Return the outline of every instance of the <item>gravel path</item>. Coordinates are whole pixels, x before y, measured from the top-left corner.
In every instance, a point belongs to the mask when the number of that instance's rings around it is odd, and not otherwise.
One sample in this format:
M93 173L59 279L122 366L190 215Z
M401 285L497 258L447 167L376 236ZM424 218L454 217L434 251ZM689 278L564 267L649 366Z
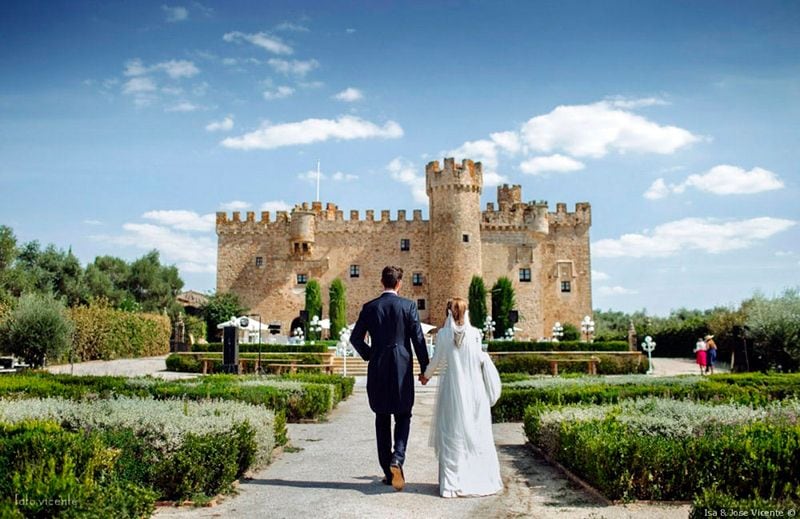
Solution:
M417 518L498 517L634 518L646 513L649 519L684 517L688 515L688 506L676 507L634 505L609 507L597 502L586 492L576 487L543 460L536 458L526 446L521 423L495 424L494 432L506 488L501 495L481 498L444 499L438 496L438 469L433 450L426 445L433 407L434 388L418 386L405 469L408 485L402 493L381 484L375 450L373 415L369 410L364 386L358 386L353 396L338 407L323 424L289 424L289 432L292 446L267 468L240 483L238 495L225 498L217 506L206 508L160 508L156 514L157 518L259 517L280 518L312 517L316 519L376 517Z
M166 371L165 356L125 359L107 361L90 361L71 365L67 364L47 367L47 370L52 373L62 373L80 375L92 375L99 376L104 375L127 376L140 376L149 375L166 379L190 378L198 375L194 374Z

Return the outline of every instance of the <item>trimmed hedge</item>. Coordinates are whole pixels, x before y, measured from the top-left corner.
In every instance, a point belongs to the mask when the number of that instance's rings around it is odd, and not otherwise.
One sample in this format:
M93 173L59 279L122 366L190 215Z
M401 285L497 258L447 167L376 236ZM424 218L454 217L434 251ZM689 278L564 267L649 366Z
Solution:
M548 356L532 353L514 355L505 355L494 359L495 366L500 373L549 374L551 370L550 361L559 361L558 368L559 373L588 373L589 356L599 358L597 369L598 374L620 374L645 373L648 368L648 359L641 355L624 355L602 354L590 355L586 353L577 353L573 355Z
M779 374L773 375L754 374L664 377L634 376L616 378L580 377L568 379L548 377L504 384L500 398L492 410L494 422L520 421L527 407L536 404L556 405L584 403L589 404L615 403L625 399L649 397L659 397L697 401L730 402L746 404L763 404L770 401L800 396L800 374Z
M726 494L724 489L703 489L703 493L698 493L694 498L690 512L689 519L706 519L710 517L757 517L759 513L764 517L777 517L792 518L800 508L800 499L790 499L770 500L758 497L739 499Z
M329 346L336 346L336 341L316 341L315 344L295 345L287 345L263 343L262 344L240 343L239 348L240 353L257 353L260 347L262 353L327 353ZM212 352L223 353L223 343L216 342L203 344L193 344L191 350L193 352Z
M488 352L518 352L541 351L629 351L628 343L624 341L598 341L594 342L574 341L546 342L534 341L488 341Z
M797 499L800 495L800 439L799 406L797 400L763 409L734 405L721 406L655 399L597 408L568 408L552 410L530 407L526 415L525 430L533 443L612 499L690 500L699 489L717 487L733 498Z
M101 360L109 360L163 355L169 352L169 340L171 332L170 320L166 315L127 312L101 306L84 306L69 309L70 318L75 323L75 331L73 341L73 360L78 361ZM68 357L59 360L69 361Z
M175 353L171 354L165 359L167 370L172 371L192 373L202 373L202 358L211 358L218 359L213 362L211 368L212 372L218 373L222 370L223 362L223 357L221 353L210 352L206 353L189 354L185 353ZM262 353L262 363L266 364L272 362L288 362L294 360L304 364L322 364L323 358L315 354L294 354ZM245 354L240 354L240 358L251 359L258 359L258 354L247 353ZM255 364L247 364L246 369L253 370ZM302 370L305 368L297 368Z
M95 432L67 431L54 422L36 420L10 424L0 422L0 489L0 517L16 518L29 517L100 517L143 518L152 515L157 493L137 483L125 480L119 469L120 453L103 441L101 434Z

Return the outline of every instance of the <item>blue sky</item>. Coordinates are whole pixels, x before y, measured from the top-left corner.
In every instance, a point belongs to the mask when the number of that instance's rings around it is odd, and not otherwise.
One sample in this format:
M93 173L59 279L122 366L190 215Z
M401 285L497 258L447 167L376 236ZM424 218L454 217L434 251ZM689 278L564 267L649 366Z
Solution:
M134 258L154 247L180 268L189 289L213 290L216 240L212 213L225 209L253 210L286 208L316 196L308 174L322 161L322 198L345 209L425 209L424 163L451 154L483 161L486 180L482 203L494 201L497 182L521 183L525 200L593 204L592 254L594 307L667 313L672 308L735 304L758 289L769 295L800 284L800 188L800 2L523 2L207 2L7 2L0 4L0 221L13 227L18 238L69 247L86 263L102 253Z

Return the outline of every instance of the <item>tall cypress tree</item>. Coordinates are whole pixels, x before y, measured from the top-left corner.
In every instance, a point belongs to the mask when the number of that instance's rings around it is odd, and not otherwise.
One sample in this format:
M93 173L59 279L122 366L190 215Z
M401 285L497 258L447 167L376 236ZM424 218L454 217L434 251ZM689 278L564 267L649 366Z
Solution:
M345 286L341 279L337 278L332 281L329 291L330 301L329 315L331 322L331 339L338 340L340 331L347 326L346 301L346 293Z
M497 280L492 289L492 317L496 324L494 333L495 339L504 336L506 332L512 325L509 319L509 312L515 307L515 296L513 286L511 280L506 277L502 277Z
M482 330L487 313L486 298L486 289L482 277L478 276L473 276L469 286L468 297L468 305L471 325Z

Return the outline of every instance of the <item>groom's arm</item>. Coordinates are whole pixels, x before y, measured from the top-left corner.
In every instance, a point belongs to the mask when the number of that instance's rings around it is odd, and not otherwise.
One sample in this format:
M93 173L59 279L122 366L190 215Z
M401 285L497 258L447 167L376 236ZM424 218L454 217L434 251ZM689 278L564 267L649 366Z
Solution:
M362 310L350 336L350 343L359 354L364 361L369 361L370 357L371 349L365 340L367 330L365 313L363 307Z
M421 369L421 373L425 373L427 367L429 363L429 358L427 346L421 326L416 304L412 300L407 315L406 331L407 335L411 340Z

